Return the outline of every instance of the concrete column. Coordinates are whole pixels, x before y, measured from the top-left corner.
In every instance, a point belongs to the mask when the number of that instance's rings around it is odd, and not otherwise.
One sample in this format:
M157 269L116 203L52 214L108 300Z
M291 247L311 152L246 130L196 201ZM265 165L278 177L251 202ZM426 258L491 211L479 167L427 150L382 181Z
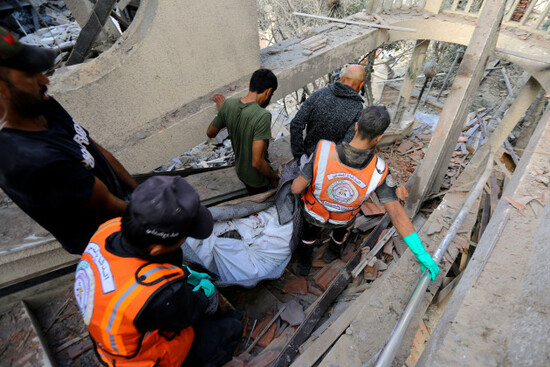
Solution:
M425 7L424 5L424 10L430 12L434 14L438 14L439 13L443 3L443 0L426 0Z
M395 106L395 110L392 121L393 125L399 125L409 103L410 98L416 82L417 77L422 67L430 41L428 40L417 40L415 46L409 67L405 76L397 102Z
M64 2L67 7L71 12L78 24L82 27L86 24L89 18L94 5L90 0L64 0ZM97 42L102 42L109 38L113 39L117 39L120 35L119 31L111 19L109 18L103 27L104 31L101 32L96 39Z
M446 103L421 166L418 169L418 174L406 204L406 210L410 216L416 213L425 196L434 190L438 190L446 172L451 156L468 114L472 100L479 87L489 57L494 51L504 11L505 0L486 0L484 7L465 53Z
M504 116L500 124L491 135L490 143L492 150L497 150L503 143L513 129L524 115L539 93L542 88L538 82L532 77L530 77L523 87L518 95Z

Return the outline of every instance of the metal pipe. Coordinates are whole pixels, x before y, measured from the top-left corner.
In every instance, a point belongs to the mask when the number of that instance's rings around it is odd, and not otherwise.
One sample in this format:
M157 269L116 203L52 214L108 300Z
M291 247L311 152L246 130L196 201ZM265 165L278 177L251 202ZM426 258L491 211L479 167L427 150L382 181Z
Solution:
M429 285L430 281L429 271L426 269L422 275L421 279L406 307L400 316L386 343L380 352L373 367L378 367L391 366L401 344L403 338ZM472 191L468 195L461 209L452 225L438 248L433 256L433 260L438 264L441 260L450 244L456 235L481 192L492 171L494 155L490 153L486 167L482 175Z
M444 80L441 88L437 96L436 101L440 101L439 100L444 89L445 88L451 74L456 64L457 63L461 53L465 52L464 51L463 49L458 49L453 62Z

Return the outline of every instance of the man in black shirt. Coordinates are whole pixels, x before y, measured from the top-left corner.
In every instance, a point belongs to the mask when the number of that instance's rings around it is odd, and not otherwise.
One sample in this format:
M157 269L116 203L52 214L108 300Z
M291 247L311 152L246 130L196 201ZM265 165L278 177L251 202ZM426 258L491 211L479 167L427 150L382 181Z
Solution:
M137 184L130 175L112 155L93 140L85 129L72 119L62 106L46 93L49 80L42 72L52 67L55 56L55 51L21 44L8 30L0 28L0 186L20 208L56 237L63 247L70 253L81 254L90 238L101 223L108 219L123 213L127 205L126 200Z

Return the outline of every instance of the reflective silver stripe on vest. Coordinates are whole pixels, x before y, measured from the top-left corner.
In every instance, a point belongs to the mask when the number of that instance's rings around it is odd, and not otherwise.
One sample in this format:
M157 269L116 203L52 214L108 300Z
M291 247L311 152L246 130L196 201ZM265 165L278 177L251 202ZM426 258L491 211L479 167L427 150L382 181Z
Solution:
M376 156L377 159L375 168L368 187L366 195L364 199L365 201L368 197L378 186L379 185L386 168L385 163L383 159Z
M321 144L320 148L321 148L319 155L319 159L317 163L317 173L315 179L315 189L312 195L318 200L320 200L320 195L322 191L324 179L328 162L329 153L330 153L331 142L325 140L321 140Z
M312 210L308 209L307 205L304 205L304 210L312 217L316 220L320 222L321 223L325 223L326 221L323 217L319 215Z
M331 219L329 218L328 222L332 224L341 225L345 225L349 223L351 221L342 221Z
M138 287L139 283L135 282L129 287L117 301L110 316L106 331L109 335L110 342L113 349L117 354L119 353L114 337L111 333L112 326L116 317L118 309L125 299ZM147 278L152 275L158 271L165 270L171 270L177 268L173 266L171 267L167 267L159 266L161 267L156 267L148 271L143 275Z

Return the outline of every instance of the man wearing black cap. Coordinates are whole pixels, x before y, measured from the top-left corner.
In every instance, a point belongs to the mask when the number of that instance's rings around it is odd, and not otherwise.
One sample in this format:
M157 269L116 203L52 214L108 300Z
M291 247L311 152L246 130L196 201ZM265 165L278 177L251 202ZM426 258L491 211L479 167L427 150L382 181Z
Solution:
M63 247L71 253L80 255L99 224L108 219L123 213L127 205L124 200L137 185L121 164L107 151L92 140L87 131L83 128L51 97L46 94L48 79L42 72L52 68L55 56L54 50L23 45L8 31L0 26L0 186L13 201L25 212L56 237Z
M199 195L182 177L159 176L148 179L135 190L123 217L113 219L101 225L90 241L78 265L75 277L75 296L100 360L110 366L137 365L174 366L219 366L230 360L241 336L242 326L239 320L230 317L210 316L217 311L217 293L207 274L192 271L187 267L182 267L182 252L180 247L187 237L205 239L212 233L213 221L210 211L200 204Z

